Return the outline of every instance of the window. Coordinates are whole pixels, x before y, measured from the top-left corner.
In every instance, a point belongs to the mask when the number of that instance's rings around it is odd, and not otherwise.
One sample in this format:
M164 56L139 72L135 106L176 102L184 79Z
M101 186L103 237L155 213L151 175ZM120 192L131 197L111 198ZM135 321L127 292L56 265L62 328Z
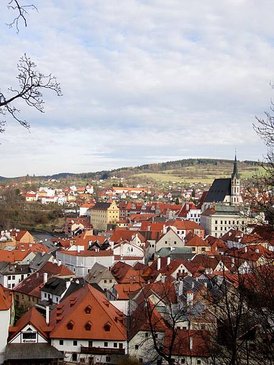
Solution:
M92 313L91 312L91 308L92 310L91 306L87 306L85 309L85 313L88 314Z
M63 340L59 340L59 345L63 345Z
M104 342L104 347L108 347L108 342Z
M111 361L111 357L110 356L106 356L106 362L110 362Z
M9 280L11 280L11 276L9 274L8 279Z
M119 349L123 349L123 344L121 343L119 343Z
M185 359L183 357L181 360L182 365L183 364L185 364Z
M117 348L117 344L118 343L114 342L114 348Z
M199 358L197 361L197 364L201 364L201 360Z
M87 322L85 325L85 329L86 331L90 331L92 326L91 322Z
M107 332L109 332L111 327L110 324L106 323L104 326L104 330Z
M69 330L73 330L74 325L75 324L71 321L67 323L67 329Z
M145 337L148 337L148 332L146 332L145 335Z
M73 340L73 346L77 346L77 340Z
M88 347L93 347L93 341L89 340L88 343Z
M139 349L139 345L135 345L135 350L138 350Z
M23 334L23 340L36 340L36 332L26 332L24 333Z
M15 280L15 275L12 275L12 279Z

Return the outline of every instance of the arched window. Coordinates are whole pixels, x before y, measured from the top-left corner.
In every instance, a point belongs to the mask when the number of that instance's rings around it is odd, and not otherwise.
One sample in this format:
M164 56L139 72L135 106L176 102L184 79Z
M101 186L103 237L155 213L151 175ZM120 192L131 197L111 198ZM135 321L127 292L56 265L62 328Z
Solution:
M74 322L73 321L69 321L67 324L67 329L69 330L73 330L74 324Z
M91 322L87 322L85 325L85 329L86 331L90 331L92 327L92 326Z

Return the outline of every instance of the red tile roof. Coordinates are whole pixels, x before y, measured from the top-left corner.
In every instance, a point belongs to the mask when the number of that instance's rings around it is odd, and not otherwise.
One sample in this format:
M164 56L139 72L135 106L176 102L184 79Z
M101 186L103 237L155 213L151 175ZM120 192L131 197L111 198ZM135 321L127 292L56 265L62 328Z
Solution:
M127 334L126 327L124 323L124 315L107 300L103 293L100 292L88 284L73 293L66 298L52 311L50 323L53 327L53 329L50 335L51 338L74 339L103 340L110 340L127 341Z
M9 310L12 304L12 292L9 290L5 288L0 284L0 311L4 311Z
M48 337L48 333L50 329L50 328L46 323L45 319L39 311L34 307L33 307L27 311L16 323L14 327L10 327L10 335L11 333L10 340L27 325L29 324L33 326L37 329L40 334L46 338Z
M207 331L193 330L182 330L176 329L176 335L174 344L172 347L172 356L180 356L201 357L209 357L209 345L210 335ZM168 352L171 345L172 331L168 331L165 337L164 343L163 348L164 346L164 351Z

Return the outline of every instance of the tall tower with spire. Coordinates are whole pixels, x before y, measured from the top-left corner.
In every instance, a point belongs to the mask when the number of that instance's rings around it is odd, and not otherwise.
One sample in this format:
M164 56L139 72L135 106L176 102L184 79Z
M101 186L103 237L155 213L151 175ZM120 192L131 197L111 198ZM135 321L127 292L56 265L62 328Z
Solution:
M231 203L232 205L236 205L242 203L243 201L241 196L241 192L240 177L238 170L238 166L236 154L235 155L233 170L231 177Z

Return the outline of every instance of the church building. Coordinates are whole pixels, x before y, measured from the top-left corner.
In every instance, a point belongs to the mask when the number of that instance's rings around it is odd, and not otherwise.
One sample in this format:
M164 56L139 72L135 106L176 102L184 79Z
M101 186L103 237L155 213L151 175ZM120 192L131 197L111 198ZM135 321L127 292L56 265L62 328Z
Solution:
M236 156L235 154L235 158L233 167L233 171L230 178L221 178L215 179L209 190L206 195L205 199L202 206L202 211L204 211L208 208L213 206L217 203L221 203L227 205L231 205L235 206L240 205L243 201L241 194L241 190L240 177L238 170L238 165Z

